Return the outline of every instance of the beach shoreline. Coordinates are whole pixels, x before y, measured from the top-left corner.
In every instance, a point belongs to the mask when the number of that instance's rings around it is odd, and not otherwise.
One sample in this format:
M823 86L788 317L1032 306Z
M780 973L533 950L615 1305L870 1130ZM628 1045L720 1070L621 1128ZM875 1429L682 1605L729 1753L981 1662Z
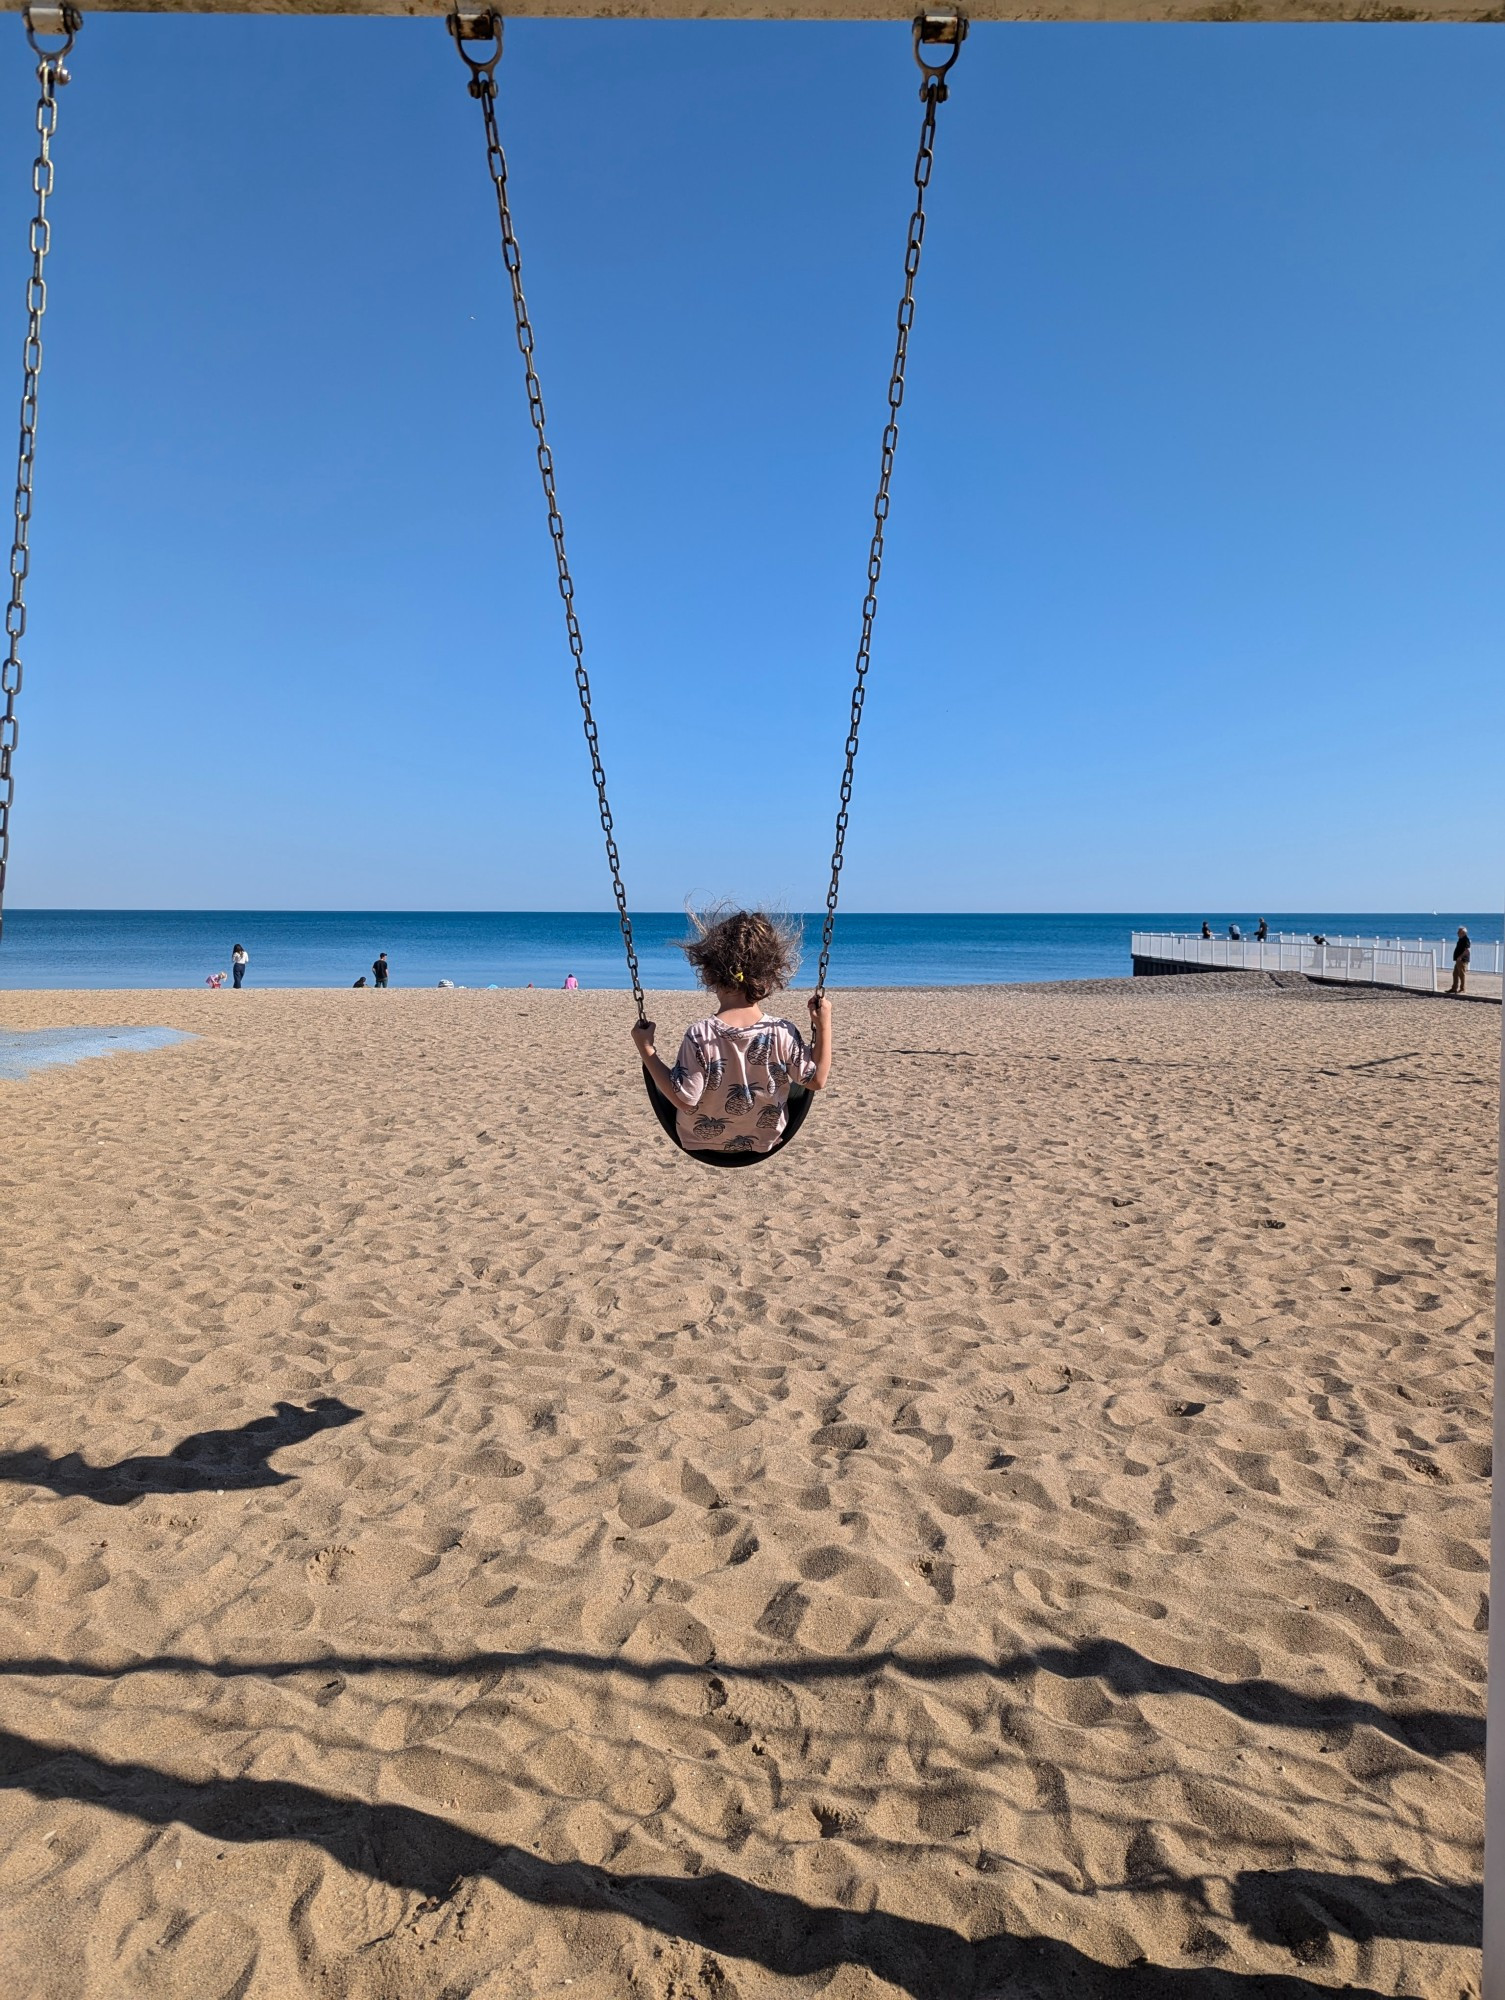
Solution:
M1171 986L1229 993L1273 991L1334 990L1413 999L1445 998L1451 996L1353 981L1307 979L1305 975L1234 969L1214 969L1152 979L1131 974L1032 979L857 984L833 979L827 988L833 997L841 993L884 996L988 994L1003 992L1068 993L1164 990ZM250 980L235 994L228 986L212 989L198 982L149 986L62 986L0 987L0 1007L10 997L51 995L95 999L103 995L192 995L244 997L258 993L284 995L322 995L377 992L369 982L363 987L346 984L266 985ZM561 992L559 987L495 982L405 982L397 978L383 992L500 994L514 997ZM631 990L626 984L582 984L569 995L615 996L630 1004ZM661 986L645 982L644 992L682 1002L700 992L695 986ZM799 980L791 990L775 998L781 1006L809 991L808 984Z
M615 912L49 911L8 909L0 961L0 988L192 987L229 968L233 944L246 947L252 986L341 988L371 973L376 953L387 952L395 977L419 988L447 979L473 987L560 988L572 972L584 986L620 989L627 985L622 935ZM1135 931L1197 933L1203 917L1195 914L844 914L836 921L832 963L838 979L853 986L923 988L961 983L1030 983L1130 975ZM1498 912L1456 918L1427 913L1270 915L1271 933L1431 936L1442 966L1450 962L1452 924L1465 921L1491 964L1502 921ZM643 981L649 988L692 990L694 981L677 944L689 926L683 912L634 912L632 929ZM817 915L802 918L809 977L824 919ZM1246 936L1256 927L1243 916Z

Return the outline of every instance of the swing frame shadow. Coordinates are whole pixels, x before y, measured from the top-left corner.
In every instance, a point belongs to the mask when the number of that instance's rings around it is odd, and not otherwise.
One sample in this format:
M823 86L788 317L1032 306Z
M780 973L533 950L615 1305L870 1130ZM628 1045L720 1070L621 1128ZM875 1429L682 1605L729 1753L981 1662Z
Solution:
M1046 1935L1021 1930L971 1937L947 1924L878 1909L860 1913L817 1903L721 1869L678 1875L641 1875L570 1861L546 1861L514 1843L419 1806L362 1799L300 1782L217 1775L195 1777L8 1730L0 1732L0 1788L42 1800L83 1802L147 1826L180 1825L226 1845L294 1839L391 1888L448 1901L464 1880L493 1880L526 1903L628 1919L647 1931L798 1979L850 1965L865 1967L915 2000L1014 1990L1014 1985L1114 2000L1316 2000L1331 1987L1271 1972L1160 1965L1109 1967ZM38 1657L0 1661L0 1677L110 1680L159 1674L297 1681L332 1672L342 1694L348 1679L399 1672L433 1684L564 1670L651 1690L674 1679L809 1684L894 1674L899 1682L943 1683L980 1674L1007 1684L1029 1683L1037 1675L1095 1679L1120 1695L1150 1693L1211 1700L1248 1723L1329 1735L1334 1728L1372 1726L1428 1757L1480 1757L1483 1717L1458 1711L1389 1711L1369 1701L1318 1695L1266 1681L1228 1682L1151 1658L1112 1639L1000 1655L804 1654L703 1664L665 1655L642 1660L552 1646L454 1655L325 1655L315 1658L202 1659L171 1654L109 1662ZM1325 1963L1332 1935L1475 1948L1482 1923L1483 1890L1477 1880L1286 1864L1228 1876L1232 1921L1261 1943L1288 1949L1298 1962ZM1173 1895L1191 1924L1209 1913L1210 1875L1126 1866L1122 1877L1096 1885L1117 1894ZM989 1854L987 1872L1011 1864L1007 1854ZM1343 1989L1378 2000L1367 1986Z
M5 1730L0 1732L0 1791L109 1812L141 1828L182 1827L226 1848L296 1841L321 1850L339 1866L405 1894L448 1904L466 1881L491 1880L525 1905L632 1922L640 1931L762 1967L786 1980L806 1981L851 1966L866 1969L913 2000L941 2000L1018 1990L1065 1992L1099 2000L1320 2000L1332 1986L1265 1970L1246 1974L1199 1966L1109 1965L1050 1935L1006 1931L975 1939L946 1924L879 1908L859 1910L817 1902L716 1869L694 1874L626 1873L576 1861L554 1861L421 1807L356 1799L302 1782L249 1776L194 1778ZM1382 1911L1367 1934L1452 1943L1466 1941L1477 1925L1472 1886L1405 1878L1399 1882L1290 1870L1240 1876L1235 1882L1236 1919L1263 1941L1301 1945L1319 1961L1330 1929L1346 1929L1355 1894L1370 1900L1389 1889L1398 1922ZM1170 1887L1194 1903L1200 1886L1193 1877L1144 1884L1154 1894ZM1354 2000L1382 2000L1372 1987L1346 1985Z

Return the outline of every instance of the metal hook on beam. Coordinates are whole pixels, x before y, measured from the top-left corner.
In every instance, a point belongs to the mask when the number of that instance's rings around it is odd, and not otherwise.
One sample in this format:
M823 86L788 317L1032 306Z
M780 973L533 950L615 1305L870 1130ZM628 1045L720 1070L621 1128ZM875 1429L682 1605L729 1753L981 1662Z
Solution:
M23 19L28 40L33 50L39 57L59 64L70 51L82 23L81 15L72 5L30 5L23 10ZM60 48L44 48L39 36L62 36L63 40ZM65 83L66 75L60 74L58 80Z
M494 72L502 54L504 22L501 14L495 10L460 7L447 17L447 25L462 58L471 72L470 93L475 98L494 96L496 87ZM488 56L473 56L467 47L467 43L495 43Z
M923 74L921 93L922 99L934 91L938 101L944 101L948 93L944 79L957 60L969 28L968 16L960 8L937 8L922 12L915 17L913 29L915 59ZM949 49L949 53L940 63L929 60L923 51L932 47Z

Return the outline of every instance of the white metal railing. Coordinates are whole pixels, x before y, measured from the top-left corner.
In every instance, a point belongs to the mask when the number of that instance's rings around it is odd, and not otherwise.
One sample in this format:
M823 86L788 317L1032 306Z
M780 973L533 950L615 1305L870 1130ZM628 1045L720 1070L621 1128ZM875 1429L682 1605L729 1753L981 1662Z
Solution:
M1435 993L1439 962L1438 947L1430 943L1375 940L1318 940L1291 935L1235 939L1168 933L1133 932L1130 939L1133 956L1205 968L1298 972L1312 978L1393 986ZM1474 946L1473 969L1479 969L1480 946ZM1485 948L1497 954L1498 947Z
M1439 939L1419 938L1344 936L1330 934L1326 941L1332 946L1367 946L1381 948L1401 948L1435 951L1439 968L1450 970L1456 936ZM1470 972L1498 975L1505 971L1505 944L1499 941L1471 940ZM1281 934L1283 938L1287 937L1302 941L1297 934Z

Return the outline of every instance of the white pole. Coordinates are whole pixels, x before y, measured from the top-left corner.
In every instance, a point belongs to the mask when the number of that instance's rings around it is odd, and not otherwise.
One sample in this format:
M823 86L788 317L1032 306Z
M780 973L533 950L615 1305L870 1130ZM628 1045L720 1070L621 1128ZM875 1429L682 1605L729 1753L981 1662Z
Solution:
M1505 1578L1505 1373L1500 1360L1502 1314L1500 1301L1505 1294L1505 1038L1502 1034L1501 1081L1501 1150L1498 1186L1494 1390L1493 1468L1486 1758L1482 2000L1505 2000L1505 1591L1500 1587Z

